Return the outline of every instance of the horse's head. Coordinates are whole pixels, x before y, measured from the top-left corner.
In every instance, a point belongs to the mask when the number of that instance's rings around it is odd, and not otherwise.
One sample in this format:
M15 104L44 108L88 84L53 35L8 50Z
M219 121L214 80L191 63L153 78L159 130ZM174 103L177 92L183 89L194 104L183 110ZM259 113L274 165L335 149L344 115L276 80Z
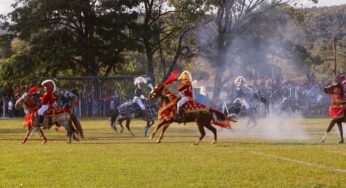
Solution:
M163 94L164 89L165 91L165 85L161 84L158 84L158 86L157 84L149 94L148 99L153 99L157 97L161 97Z
M28 95L26 91L22 96L18 99L17 100L15 103L15 107L16 109L20 109L22 106L23 108L23 106L25 102L28 97Z

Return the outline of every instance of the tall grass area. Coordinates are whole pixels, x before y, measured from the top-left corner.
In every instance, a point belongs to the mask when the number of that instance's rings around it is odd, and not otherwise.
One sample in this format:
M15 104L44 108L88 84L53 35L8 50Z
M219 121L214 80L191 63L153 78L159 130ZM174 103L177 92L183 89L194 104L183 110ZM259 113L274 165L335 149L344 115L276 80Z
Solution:
M85 133L85 139L71 144L66 144L66 133L59 133L52 129L45 131L48 140L48 144L43 144L36 134L24 145L19 144L25 133L21 120L0 120L0 187L346 187L346 146L337 144L339 139L337 132L332 131L326 144L319 144L320 140L328 123L328 119L310 119L304 120L304 128L309 136L308 140L274 139L259 138L255 136L236 136L229 130L222 130L218 144L210 145L211 135L207 136L200 146L191 145L199 135L194 124L183 125L173 124L167 131L162 144L156 144L154 140L149 140L143 136L144 121L134 121L131 125L136 136L132 137L126 130L120 134L111 129L106 120L81 120ZM238 124L234 125L234 131L243 131L244 124L241 120Z

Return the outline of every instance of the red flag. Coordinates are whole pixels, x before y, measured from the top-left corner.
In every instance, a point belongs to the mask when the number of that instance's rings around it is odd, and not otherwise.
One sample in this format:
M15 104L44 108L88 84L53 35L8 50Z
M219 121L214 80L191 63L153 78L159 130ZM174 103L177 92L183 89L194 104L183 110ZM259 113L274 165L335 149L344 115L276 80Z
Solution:
M28 92L28 95L34 95L32 94L36 93L40 91L40 88L37 86L34 86L30 88Z
M177 80L177 78L179 74L179 70L174 70L176 71L173 71L170 75L163 83L165 85L169 84Z

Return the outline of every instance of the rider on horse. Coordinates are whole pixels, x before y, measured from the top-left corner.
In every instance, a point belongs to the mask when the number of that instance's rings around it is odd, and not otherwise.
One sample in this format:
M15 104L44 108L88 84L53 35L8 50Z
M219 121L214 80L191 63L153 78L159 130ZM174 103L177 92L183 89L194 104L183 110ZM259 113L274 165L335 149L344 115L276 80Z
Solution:
M150 80L147 81L145 78L141 77L137 77L134 82L134 86L135 85L137 86L134 93L134 97L133 102L136 102L137 104L141 109L143 114L144 114L146 109L144 104L143 103L142 99L146 99L146 98L143 94L142 87L141 89L141 84L147 84L148 87L152 90L153 90L153 88L152 84Z
M247 111L250 107L250 106L246 99L244 98L246 95L247 91L251 91L252 89L246 83L246 81L244 77L240 76L238 76L234 81L236 88L235 92L236 98L233 102L235 103L236 101L240 100L240 101Z
M181 80L181 83L179 84L178 91L181 98L177 103L177 110L178 118L181 119L183 114L183 111L182 106L188 102L189 101L193 100L193 96L192 79L191 74L187 71L183 71L178 78L178 80Z
M41 100L42 104L41 108L38 111L39 119L39 123L42 124L44 119L45 112L49 109L52 108L55 101L53 94L53 93L56 89L56 86L54 81L49 79L42 82L42 86L44 86L45 91L43 95L42 97L41 95Z

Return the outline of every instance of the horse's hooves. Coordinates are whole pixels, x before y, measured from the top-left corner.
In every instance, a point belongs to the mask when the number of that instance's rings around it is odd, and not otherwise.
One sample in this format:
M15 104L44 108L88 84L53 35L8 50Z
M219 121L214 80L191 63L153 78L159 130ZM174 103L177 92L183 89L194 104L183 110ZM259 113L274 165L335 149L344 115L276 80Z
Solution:
M19 143L21 144L25 144L27 143L23 141L21 142Z
M147 139L152 140L153 138L153 136L151 136Z
M196 142L192 145L199 145L199 142Z
M344 140L342 140L338 143L340 144L344 144Z
M212 141L211 144L216 144L216 141Z
M156 144L157 142L157 144L161 143L161 140L157 140Z
M321 140L321 144L324 144L325 142L325 140Z
M135 137L136 136L132 133L131 132L131 136Z

